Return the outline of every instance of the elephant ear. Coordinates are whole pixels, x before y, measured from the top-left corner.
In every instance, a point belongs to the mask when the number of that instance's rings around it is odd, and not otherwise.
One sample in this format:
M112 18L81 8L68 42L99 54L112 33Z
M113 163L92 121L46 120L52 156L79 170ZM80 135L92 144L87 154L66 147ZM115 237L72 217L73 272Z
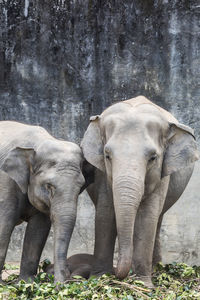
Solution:
M27 194L30 175L31 170L32 170L35 152L34 149L30 148L23 148L17 147L15 148L10 151L0 167L0 169L7 173L9 177L13 179L17 184L21 190L25 195L26 192Z
M192 163L199 159L199 153L197 149L197 143L196 143L193 131L191 128L182 124L178 124L170 123L170 130L168 138L168 142L164 157L162 169L162 177L169 175L183 168L187 167Z
M81 194L90 184L94 182L95 176L95 167L92 165L86 160L84 160L82 166L82 173L84 177L85 181L85 183L82 187L80 191Z
M104 159L103 150L103 146L101 134L99 124L99 116L92 116L90 119L90 123L85 133L81 143L81 147L85 158L88 162L97 168L104 172L105 170Z

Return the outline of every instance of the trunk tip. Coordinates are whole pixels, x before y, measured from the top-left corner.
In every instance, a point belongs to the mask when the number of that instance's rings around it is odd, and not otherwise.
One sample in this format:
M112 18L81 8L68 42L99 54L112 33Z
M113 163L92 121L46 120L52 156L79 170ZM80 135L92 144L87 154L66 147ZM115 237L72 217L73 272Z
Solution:
M118 265L115 271L115 275L117 278L122 280L123 279L127 277L129 272L131 268L131 264L127 262L123 262L125 263L118 263Z

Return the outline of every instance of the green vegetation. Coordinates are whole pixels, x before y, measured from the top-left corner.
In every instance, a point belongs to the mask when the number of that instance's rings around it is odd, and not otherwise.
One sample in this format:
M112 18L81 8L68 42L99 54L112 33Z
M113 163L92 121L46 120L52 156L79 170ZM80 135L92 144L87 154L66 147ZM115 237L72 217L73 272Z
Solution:
M23 280L18 283L14 283L13 280L17 278L17 275L10 275L7 280L7 285L0 285L0 299L33 299L38 300L47 299L51 300L72 299L79 299L81 300L90 299L94 300L99 299L105 300L110 299L131 300L138 299L162 299L167 300L196 299L200 299L200 267L195 266L191 267L182 263L165 264L158 264L153 275L153 281L155 285L155 289L149 289L144 286L143 282L139 281L134 275L131 275L126 279L122 281L117 280L114 276L104 275L100 278L91 278L88 280L83 279L79 276L75 276L74 280L68 281L64 284L59 283L54 285L53 280L53 276L40 272L33 283L25 283Z

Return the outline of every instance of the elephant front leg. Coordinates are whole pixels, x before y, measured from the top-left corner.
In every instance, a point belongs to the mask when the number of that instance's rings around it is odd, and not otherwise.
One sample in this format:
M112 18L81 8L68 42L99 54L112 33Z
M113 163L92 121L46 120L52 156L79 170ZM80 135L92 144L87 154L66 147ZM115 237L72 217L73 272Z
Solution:
M37 273L37 270L41 254L45 244L51 225L50 218L42 213L39 213L33 216L32 216L27 225L24 241L22 256L20 270L20 274L19 279L22 279L26 281L30 278L32 281Z
M3 218L1 219L0 234L0 274L1 274L3 269L5 260L8 247L11 235L15 225L16 224L12 221L14 220L6 220ZM0 283L3 283L2 279L0 277Z
M14 210L8 211L3 211L1 208L0 219L0 274L1 274L4 264L8 247L11 235L16 223L16 219L15 212ZM0 277L0 283L3 283L2 279Z
M136 219L134 232L133 257L133 269L137 276L139 276L142 281L144 281L145 285L149 287L154 287L151 279L153 254L154 247L158 221L160 215L163 207L167 191L168 186L169 178L164 178L162 181L160 186L155 190L153 194L143 199L139 208Z
M106 273L113 273L113 259L114 251L116 236L116 229L115 216L112 197L112 192L105 179L102 178L100 185L94 185L93 189L98 189L96 200L92 199L94 203L96 208L95 223L95 240L94 253L95 261L92 267L91 275L97 275L99 276ZM94 198L90 190L89 194L91 198Z
M163 218L163 215L161 214L158 221L156 233L154 248L153 255L153 260L152 265L153 267L158 263L162 261L161 249L160 238L160 231Z
M113 274L113 259L114 251L116 236L116 229L114 211L112 207L112 209L108 205L102 206L97 208L95 220L95 243L94 252L95 262L92 269L91 275L101 275L107 273Z

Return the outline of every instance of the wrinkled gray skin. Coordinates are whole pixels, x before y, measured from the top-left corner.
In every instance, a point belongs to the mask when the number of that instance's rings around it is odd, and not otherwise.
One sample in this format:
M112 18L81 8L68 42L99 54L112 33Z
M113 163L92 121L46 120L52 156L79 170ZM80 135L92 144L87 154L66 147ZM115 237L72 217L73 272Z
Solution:
M46 130L38 126L31 126L15 122L7 121L1 121L0 124L0 196L0 271L2 271L11 234L15 226L19 224L23 221L27 221L20 271L20 279L24 279L33 278L37 271L38 263L52 223L54 232L54 252L55 274L55 281L64 281L70 274L66 267L66 259L68 247L76 218L77 199L81 189L85 182L84 178L81 171L82 157L81 149L76 144L56 139L49 134Z
M91 117L90 122L81 144L84 156L88 162L96 168L94 185L89 186L88 191L96 206L95 250L94 254L97 263L94 262L93 273L103 273L112 269L114 245L116 233L118 237L119 249L116 276L121 279L126 277L133 263L133 268L137 275L141 277L148 286L152 285L151 280L153 249L156 240L154 258L155 262L160 259L159 242L159 231L163 213L178 199L184 190L192 174L194 162L198 159L198 155L192 129L180 123L169 113L142 96L112 105L99 116ZM101 260L101 266L97 262Z
M73 276L78 275L88 279L90 275L94 261L94 256L89 254L77 254L70 257L66 260L66 264L70 274L71 279ZM54 274L54 264L49 264L43 268L43 271L49 274Z

